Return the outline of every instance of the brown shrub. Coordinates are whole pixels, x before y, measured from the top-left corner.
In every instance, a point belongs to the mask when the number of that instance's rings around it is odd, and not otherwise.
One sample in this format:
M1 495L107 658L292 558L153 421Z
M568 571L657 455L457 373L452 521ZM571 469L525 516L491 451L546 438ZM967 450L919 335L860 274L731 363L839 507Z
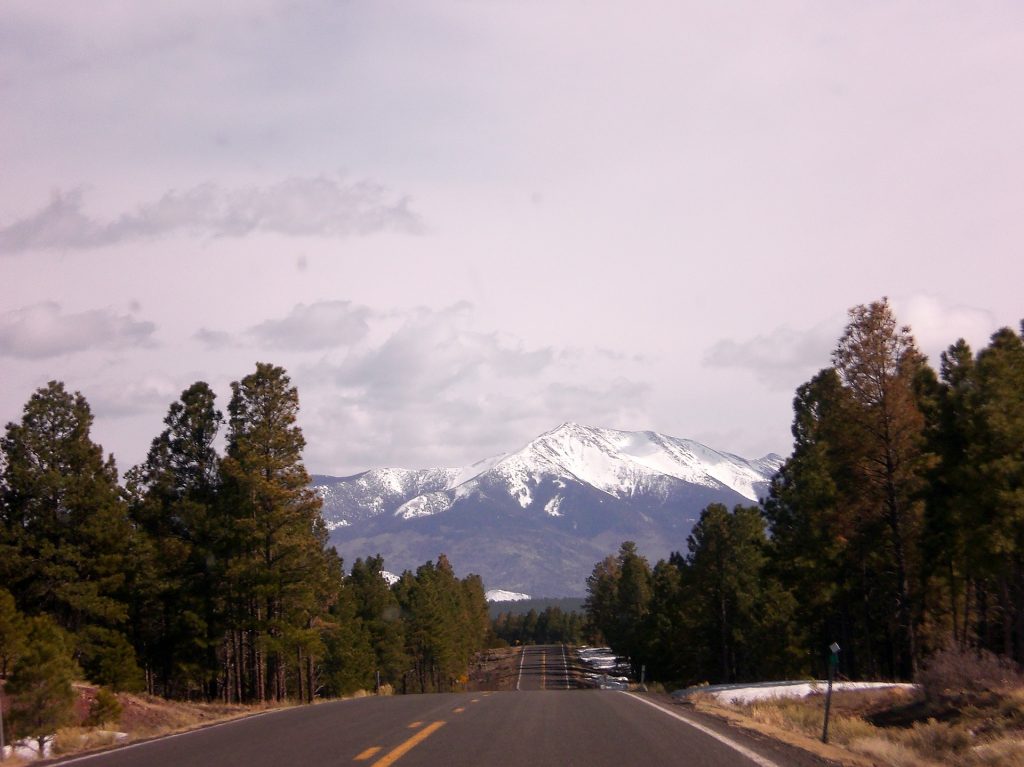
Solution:
M928 701L937 701L946 696L1007 690L1024 685L1024 674L1019 666L1012 661L984 650L963 650L948 648L935 653L918 674L917 681Z

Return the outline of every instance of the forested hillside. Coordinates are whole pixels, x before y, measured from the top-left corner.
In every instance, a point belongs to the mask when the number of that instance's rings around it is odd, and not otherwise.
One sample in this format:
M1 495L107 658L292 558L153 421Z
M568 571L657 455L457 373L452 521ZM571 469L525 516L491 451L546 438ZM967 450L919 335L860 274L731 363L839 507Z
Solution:
M444 555L388 586L379 557L356 560L349 576L328 542L319 503L301 459L305 439L296 424L299 396L282 368L260 363L253 373L233 383L227 418L217 409L212 389L202 381L192 385L172 404L144 463L127 471L121 488L115 464L90 437L93 417L86 399L55 380L31 395L20 422L8 424L0 448L0 675L7 677L15 731L58 725L70 698L69 680L77 675L118 690L145 690L169 697L246 702L338 695L380 683L406 692L452 689L488 636L489 622L482 581L474 575L458 580ZM44 701L14 694L37 683L49 685ZM226 426L226 451L219 456L214 440Z
M917 349L909 328L899 326L886 300L851 309L849 322L832 355L831 364L798 389L794 401L794 452L782 467L763 506L707 506L687 542L687 549L651 566L631 542L596 565L588 581L587 615L612 645L662 680L689 683L823 675L830 643L840 644L840 672L850 677L912 679L933 652L944 647L989 651L1018 663L1024 662L1024 330L1000 329L977 355L960 339L943 353L936 373Z

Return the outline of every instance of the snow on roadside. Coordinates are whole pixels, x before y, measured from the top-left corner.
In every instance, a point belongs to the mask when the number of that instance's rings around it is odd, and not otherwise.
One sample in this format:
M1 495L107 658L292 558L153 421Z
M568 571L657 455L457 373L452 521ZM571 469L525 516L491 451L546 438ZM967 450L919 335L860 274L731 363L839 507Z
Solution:
M703 693L711 696L721 703L730 703L747 704L760 700L776 698L802 698L814 694L823 694L827 688L827 680L819 680L810 682L788 682L766 683L751 685L717 685L686 688L672 693L673 697L685 698L697 693ZM897 688L902 689L913 689L916 685L905 683L879 682L835 682L832 688L836 691Z

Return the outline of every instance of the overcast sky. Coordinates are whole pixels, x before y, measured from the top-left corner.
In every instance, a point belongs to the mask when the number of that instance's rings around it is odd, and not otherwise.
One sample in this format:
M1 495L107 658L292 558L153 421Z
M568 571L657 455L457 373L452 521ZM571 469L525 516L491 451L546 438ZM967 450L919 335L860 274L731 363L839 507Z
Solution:
M96 414L94 434L124 470L143 458L171 402L196 379L209 381L226 411L230 385L263 361L283 365L299 388L309 470L343 475L376 466L456 466L515 448L564 421L688 437L748 457L789 452L792 391L827 363L850 307L888 295L931 359L961 335L978 348L994 330L1024 317L1024 4L1017 2L668 2L225 0L55 2L4 0L0 19L0 419L16 421L33 389L56 377L86 395Z

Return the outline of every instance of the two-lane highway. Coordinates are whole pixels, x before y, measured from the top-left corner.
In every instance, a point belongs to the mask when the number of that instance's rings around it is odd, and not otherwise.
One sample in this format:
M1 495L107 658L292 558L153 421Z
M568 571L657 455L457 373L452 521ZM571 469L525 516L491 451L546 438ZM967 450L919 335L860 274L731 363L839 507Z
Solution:
M520 691L549 690L563 690L574 689L580 686L578 677L571 665L570 652L562 645L548 645L546 646L525 646L521 650L516 689Z
M574 689L579 684L570 651L560 646L524 647L519 659L517 691L373 697L292 708L64 762L89 767L222 767L229 764L250 767L281 767L288 765L346 767L502 767L547 765L605 767L683 765L698 767L783 767L819 764L801 755L778 756L778 746L752 742L709 722L701 723L672 703L620 692Z
M700 767L781 767L795 763L745 754L627 693L578 690L556 693L535 691L371 697L284 710L66 762L87 767L220 767L227 765L266 767L330 765L334 767L511 767L515 765L586 765L594 767L689 765Z

